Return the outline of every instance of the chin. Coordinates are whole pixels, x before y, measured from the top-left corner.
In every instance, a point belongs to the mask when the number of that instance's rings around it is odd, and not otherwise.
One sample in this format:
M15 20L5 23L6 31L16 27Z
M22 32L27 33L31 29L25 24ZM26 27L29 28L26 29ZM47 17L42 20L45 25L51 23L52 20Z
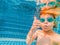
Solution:
M44 29L44 31L49 31L49 29Z

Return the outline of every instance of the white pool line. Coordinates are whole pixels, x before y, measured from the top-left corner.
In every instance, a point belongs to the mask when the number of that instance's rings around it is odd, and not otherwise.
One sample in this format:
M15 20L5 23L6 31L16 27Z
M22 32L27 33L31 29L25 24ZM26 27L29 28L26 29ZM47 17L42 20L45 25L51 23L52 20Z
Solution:
M21 41L25 42L26 40L27 39L23 39L11 38L0 38L0 41L19 41L23 42ZM36 40L33 41L36 42Z

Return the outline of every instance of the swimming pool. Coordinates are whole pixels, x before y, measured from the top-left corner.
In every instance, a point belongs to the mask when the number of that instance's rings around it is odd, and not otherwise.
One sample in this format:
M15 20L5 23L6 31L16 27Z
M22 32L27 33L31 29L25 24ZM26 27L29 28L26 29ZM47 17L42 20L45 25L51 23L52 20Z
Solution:
M26 42L26 40L24 39L20 39L8 38L0 38L0 45L27 45ZM35 40L31 45L35 45L35 41L36 42Z
M32 1L31 2L27 1L23 1L23 2L20 0L0 0L0 45L27 45L25 41L27 40L25 40L27 35L27 34L31 27L33 22L34 18L33 18L35 13L36 7L36 2ZM57 19L58 23L58 28L53 30L55 31L55 32L60 34L60 29L59 31L60 27L60 21L59 23L60 19L60 18L59 15ZM36 41L31 44L33 45L37 44L35 43ZM37 14L36 16L38 17Z

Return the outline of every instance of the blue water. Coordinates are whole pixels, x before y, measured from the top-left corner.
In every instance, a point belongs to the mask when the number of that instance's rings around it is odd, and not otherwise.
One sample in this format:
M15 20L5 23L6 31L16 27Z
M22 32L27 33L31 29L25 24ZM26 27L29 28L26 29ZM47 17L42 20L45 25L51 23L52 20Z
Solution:
M25 39L27 35L27 34L31 27L34 19L34 16L36 13L35 14L36 10L36 2L32 1L18 0L0 0L0 38L12 38ZM18 44L23 45L21 44L26 45L26 42L21 41L21 42L16 41L18 42L10 41L0 41L0 44L2 45L6 44L7 45L15 45L13 44L18 45L16 44L20 45ZM56 19L58 24L57 23L57 28L54 28L54 31L59 34L60 34L60 29L59 31L60 27L60 17L59 15ZM37 14L36 17L38 18Z
M0 41L0 45L27 45L26 42L20 41ZM35 45L36 43L33 42L31 45Z
M28 32L29 31L33 21L33 17L36 9L35 10L36 4L33 0L32 2L28 1L18 1L16 0L16 3L15 0L14 1L10 0L0 0L0 37L4 37L13 38L18 38L22 39L26 38L26 36Z
M26 40L25 39L21 39L9 38L0 38L0 45L27 45L26 42ZM36 45L36 41L35 41L30 45Z

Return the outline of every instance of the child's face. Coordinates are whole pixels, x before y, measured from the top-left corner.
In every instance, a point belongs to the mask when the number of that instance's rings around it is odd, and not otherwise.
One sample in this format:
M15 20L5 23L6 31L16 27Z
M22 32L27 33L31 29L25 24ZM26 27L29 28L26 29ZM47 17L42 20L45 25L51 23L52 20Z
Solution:
M40 25L42 29L42 30L47 31L52 29L54 25L54 19L52 15L48 14L42 14L40 17Z

